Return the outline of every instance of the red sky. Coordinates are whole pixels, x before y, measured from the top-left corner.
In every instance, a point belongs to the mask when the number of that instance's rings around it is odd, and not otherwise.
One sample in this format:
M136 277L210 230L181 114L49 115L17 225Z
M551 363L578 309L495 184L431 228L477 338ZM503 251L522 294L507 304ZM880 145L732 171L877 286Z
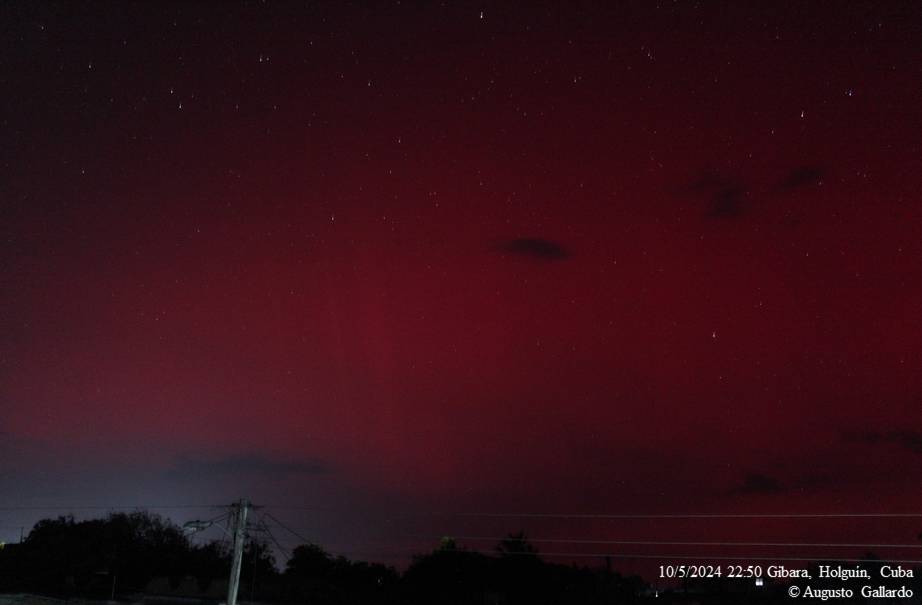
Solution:
M222 503L244 495L263 503L324 508L286 513L289 521L340 551L372 551L380 517L447 511L643 513L728 512L915 512L922 460L920 172L920 14L912 5L781 4L760 8L666 3L536 9L531 4L297 8L277 2L229 6L4 6L2 103L0 297L0 506L49 507L3 512L1 532L77 505ZM484 535L524 527L540 537L702 536L915 540L919 523L896 521L827 526L811 522L664 526L418 517L389 522L386 555L411 532Z

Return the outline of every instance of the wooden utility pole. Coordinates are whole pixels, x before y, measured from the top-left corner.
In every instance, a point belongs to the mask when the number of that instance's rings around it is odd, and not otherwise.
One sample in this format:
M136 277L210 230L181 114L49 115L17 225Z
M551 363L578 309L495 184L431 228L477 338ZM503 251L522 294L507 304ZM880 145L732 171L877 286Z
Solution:
M233 558L228 588L227 605L237 605L237 599L239 587L239 583L246 532L246 525L248 510L250 505L247 499L243 498L233 505L234 510L233 515Z

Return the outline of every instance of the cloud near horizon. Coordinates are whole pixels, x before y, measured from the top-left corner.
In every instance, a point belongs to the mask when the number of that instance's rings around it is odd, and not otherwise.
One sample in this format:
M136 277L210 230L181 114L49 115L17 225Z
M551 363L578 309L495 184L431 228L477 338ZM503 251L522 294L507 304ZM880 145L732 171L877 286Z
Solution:
M276 475L303 474L313 475L326 474L330 472L330 467L322 461L316 459L302 460L275 460L257 453L247 452L214 459L205 459L190 457L180 457L165 474L166 478L177 480L185 480L199 478L205 476L221 476L231 474L247 474Z

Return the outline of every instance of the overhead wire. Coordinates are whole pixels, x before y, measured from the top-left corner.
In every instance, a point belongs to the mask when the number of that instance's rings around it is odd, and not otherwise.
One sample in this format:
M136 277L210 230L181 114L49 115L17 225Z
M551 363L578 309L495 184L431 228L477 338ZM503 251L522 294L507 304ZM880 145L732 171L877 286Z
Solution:
M922 518L922 513L699 513L677 514L619 514L597 513L533 513L525 512L515 513L493 512L444 512L446 513L430 513L437 516L483 517L506 518L568 518L591 519L624 519L628 520L651 519L822 519L845 518Z
M394 512L383 511L382 515L394 518L411 517L446 516L501 518L562 518L585 519L780 519L891 518L922 518L922 512L860 512L768 513L626 513L542 512L522 511L514 512L492 511L438 511ZM26 505L0 506L0 511L55 510L98 510L191 509L210 509L227 507L227 504L204 504L200 503L174 504L141 504L88 505ZM303 505L270 504L264 507L279 510L303 510L319 512L339 512L340 509Z
M222 508L228 505L194 504L180 504L176 505L156 504L152 505L142 504L131 504L129 505L32 505L0 506L0 511L22 511L61 510L161 510L184 509L209 509Z
M277 524L284 529L299 539L308 544L312 544L313 542L304 536L294 530L282 522L277 518L273 515L267 511L265 514Z
M865 512L764 513L569 513L470 511L421 511L419 512L383 513L388 519L441 516L489 518L624 520L664 520L797 519L907 519L922 518L922 513ZM646 546L683 546L733 548L743 547L762 548L817 548L922 549L922 544L886 543L703 541L675 540L596 540L576 538L528 538L533 543L560 544ZM867 562L867 559L840 558L739 556L650 554L546 552L538 555L548 557L654 559L789 561ZM175 504L151 504L109 505L38 505L0 506L0 511L23 511L132 510L224 509L227 505L193 503ZM274 544L286 558L290 558L290 552L280 544L266 523L267 518L304 543L314 543L267 510L256 524L267 532ZM264 508L287 510L333 511L321 507L301 505L271 505ZM509 537L475 536L456 536L460 540L501 542ZM880 559L885 562L919 564L922 560ZM228 511L208 521L214 525L231 516ZM434 536L412 535L405 537L438 539ZM224 545L227 540L225 531L221 541ZM475 549L465 551L487 554ZM506 553L525 555L534 553ZM395 557L401 553L391 552Z
M265 522L268 512L264 512L257 522L256 526L266 533L279 551L285 558L286 562L291 560L291 552L283 546L281 545Z
M797 547L820 548L901 548L922 549L922 544L876 543L817 543L795 542L746 542L724 541L672 541L650 540L603 540L556 538L541 538L527 537L527 542L540 543L622 545L649 545L696 546L719 547ZM410 534L406 537L430 539L438 540L446 536L456 540L485 541L500 542L516 538L514 536L498 537L474 536L457 536L449 534L439 536Z
M638 559L652 559L676 561L687 560L714 561L758 561L769 562L774 561L795 562L824 562L835 563L839 562L862 563L887 563L922 564L922 559L915 560L897 559L836 558L798 557L794 556L774 557L742 555L734 556L690 555L675 554L619 553L583 553L505 552L509 555L559 557L599 558ZM486 551L473 550L468 552L476 552L480 554L499 554Z

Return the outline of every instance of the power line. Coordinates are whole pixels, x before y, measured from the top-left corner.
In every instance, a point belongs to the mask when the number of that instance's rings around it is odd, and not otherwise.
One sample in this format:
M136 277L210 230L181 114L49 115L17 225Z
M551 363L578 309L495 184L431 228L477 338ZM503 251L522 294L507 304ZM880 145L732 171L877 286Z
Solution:
M505 555L519 556L565 558L595 558L665 560L672 562L685 560L702 561L745 561L780 562L852 563L861 563L870 564L879 563L922 564L922 559L880 559L797 557L791 556L775 557L740 555L732 556L715 555L715 556L637 553L574 553L552 552L506 552ZM410 549L402 551L376 552L372 551L344 551L344 554L352 557L403 558L423 554ZM454 551L460 553L471 553L489 556L498 556L495 552L474 549Z
M336 512L341 509L328 508L324 507L319 507L311 505L290 505L268 504L264 507L279 510L303 510L319 512Z
M887 512L845 513L567 513L521 512L469 511L429 511L405 512L381 514L389 518L404 518L444 516L509 518L572 518L595 519L624 519L628 520L649 519L792 519L877 518L922 518L922 513L891 513ZM341 512L341 509L328 508L306 505L265 505L269 508L280 510L300 510L318 512Z
M269 537L279 551L285 558L287 562L291 560L292 556L289 550L282 546L271 531L265 522L265 518L269 514L265 511L257 523L257 527L261 527Z
M266 512L265 515L272 520L281 527L305 543L312 544L313 542L289 527L276 518L275 516L268 512Z
M595 519L790 519L876 518L922 518L922 513L898 513L880 512L858 513L559 513L537 512L457 511L419 511L385 515L392 518L409 517L444 516L507 518L572 518ZM165 509L205 509L226 508L226 504L114 504L112 505L42 505L0 506L0 511L58 510ZM341 509L326 508L308 505L266 505L266 508L323 512L341 512Z
M900 544L890 543L874 544L852 543L814 543L754 542L687 541L654 541L632 540L606 540L537 538L527 537L528 542L543 543L602 544L613 545L664 545L687 546L740 547L800 547L823 548L907 548L922 549L922 544ZM499 542L516 538L508 536L502 538L478 536L453 536L448 536L457 540L484 541L492 541ZM430 539L440 539L445 536L411 535L407 537Z
M266 512L264 516L270 519L282 528L302 542L294 547L306 544L314 544L314 542L293 529L270 513ZM408 555L393 552L395 553L376 553L374 556L385 558L403 558ZM339 554L344 555L354 556L361 553L348 551L344 551ZM269 532L276 546L284 552L284 548L276 541L274 536Z
M665 554L633 553L576 553L554 552L505 552L504 555L540 557L569 558L601 558L624 559L667 560L672 564L677 561L687 560L702 561L739 561L790 562L845 563L861 563L870 564L879 563L922 564L922 559L887 559L831 558L783 556L775 557L742 555L730 556L717 555L713 556L697 555ZM376 552L348 551L345 553L352 556L381 557L393 558L422 554L412 550L404 551ZM452 552L462 553L471 553L491 556L496 556L500 553L475 549L466 549Z
M794 519L869 518L922 518L922 513L764 513L737 513L645 514L617 514L595 513L512 513L490 512L444 512L446 513L430 513L436 516L484 517L503 518L573 518L596 519L711 519Z
M134 504L132 505L79 505L71 506L65 505L29 506L0 506L0 511L31 511L54 510L135 510L155 509L160 510L183 509L208 509L223 508L227 505L186 504L174 505L146 505Z
M747 555L727 556L686 555L666 554L634 554L612 553L540 553L518 552L508 552L503 554L542 557L571 557L637 559L667 559L671 561L692 560L753 561L769 561L828 562L832 563L839 562L864 563L889 563L922 564L922 560L878 559L836 558L796 557L791 556L781 557L751 556ZM488 551L471 550L465 552L475 552L481 554L495 554Z
M819 519L894 518L922 518L922 513L897 513L881 512L859 513L562 513L528 512L464 511L423 511L415 513L381 514L392 518L415 517L508 517L564 519ZM60 504L42 505L0 506L0 511L59 510L103 510L122 509L126 510L149 509L172 509L225 508L227 504L118 504L64 505ZM307 505L295 505L273 504L266 507L278 510L301 510L319 512L341 512L341 509L329 508Z
M228 519L232 515L232 511L227 511L211 519L207 520L201 523L207 524L207 527L202 531L206 531L216 524Z

